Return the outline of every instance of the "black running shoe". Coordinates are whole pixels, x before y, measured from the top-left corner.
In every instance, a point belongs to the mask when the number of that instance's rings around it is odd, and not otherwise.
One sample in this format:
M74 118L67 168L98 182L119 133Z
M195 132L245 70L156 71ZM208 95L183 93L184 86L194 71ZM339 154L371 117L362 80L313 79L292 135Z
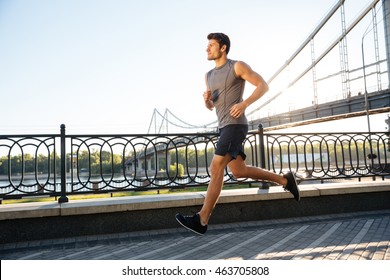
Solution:
M178 213L175 217L178 222L184 227L200 235L203 235L207 230L207 225L203 226L201 225L200 218L199 214L197 213L193 216L184 216Z
M300 193L297 182L296 181L295 174L291 172L286 173L288 174L282 175L287 179L287 183L285 187L283 188L287 191L291 192L293 195L296 201L299 201L300 199Z

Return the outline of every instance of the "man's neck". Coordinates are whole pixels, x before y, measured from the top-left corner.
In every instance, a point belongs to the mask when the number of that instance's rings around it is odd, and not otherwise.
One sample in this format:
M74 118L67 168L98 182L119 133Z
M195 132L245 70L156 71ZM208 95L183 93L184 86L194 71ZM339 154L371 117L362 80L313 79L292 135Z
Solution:
M227 59L228 61L226 54L225 56L221 56L220 58L214 60L215 62L215 64L216 68L220 67L227 63Z

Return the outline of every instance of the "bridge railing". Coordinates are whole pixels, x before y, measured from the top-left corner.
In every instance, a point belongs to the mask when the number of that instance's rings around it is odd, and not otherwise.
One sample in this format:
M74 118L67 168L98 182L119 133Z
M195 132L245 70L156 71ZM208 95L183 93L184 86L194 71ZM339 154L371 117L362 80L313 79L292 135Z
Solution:
M0 199L7 199L34 196L52 196L59 197L58 202L67 202L69 194L109 193L159 189L174 189L208 185L210 178L209 167L218 137L217 133L125 135L67 135L63 124L59 134L47 135L0 135ZM298 134L266 133L260 125L258 130L249 131L244 146L248 164L271 170L277 173L284 173L290 170L297 172L301 180L320 180L371 177L384 177L390 175L389 150L389 133L312 133ZM235 179L227 168L225 172L225 184L249 184L255 182L251 179Z
M389 133L383 132L363 133L333 133L328 133L285 134L281 133L273 134L269 133L263 134L265 144L266 162L264 167L277 173L283 173L288 170L296 171L301 180L316 180L337 179L358 178L359 180L363 177L371 177L374 179L379 176L383 178L390 174L390 146Z

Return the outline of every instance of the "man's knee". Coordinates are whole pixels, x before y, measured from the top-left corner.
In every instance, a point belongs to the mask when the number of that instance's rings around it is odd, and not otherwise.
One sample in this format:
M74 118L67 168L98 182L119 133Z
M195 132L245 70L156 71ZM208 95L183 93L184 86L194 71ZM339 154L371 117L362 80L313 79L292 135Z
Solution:
M210 171L213 176L213 174L217 174L223 172L224 172L225 169L230 160L228 156L228 155L224 157L220 156L214 156L214 157L210 165Z
M246 178L246 168L244 169L232 169L230 170L232 174L235 178Z
M222 172L223 172L224 169L223 165L216 163L217 162L212 162L210 166L210 170L211 176L214 176Z

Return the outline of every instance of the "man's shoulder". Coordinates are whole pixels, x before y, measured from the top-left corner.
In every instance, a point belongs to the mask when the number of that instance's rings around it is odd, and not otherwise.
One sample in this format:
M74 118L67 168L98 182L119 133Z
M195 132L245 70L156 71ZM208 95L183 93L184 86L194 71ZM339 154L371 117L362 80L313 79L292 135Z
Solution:
M215 69L212 69L207 72L206 71L206 75L205 73L206 78L209 78L211 74L214 70Z
M239 60L235 60L237 61L233 61L236 68L237 67L248 67L249 65L243 61Z
M242 61L236 61L235 65L234 63L234 68L235 72L238 77L241 77L242 74L246 72L251 70L251 67L246 63Z

